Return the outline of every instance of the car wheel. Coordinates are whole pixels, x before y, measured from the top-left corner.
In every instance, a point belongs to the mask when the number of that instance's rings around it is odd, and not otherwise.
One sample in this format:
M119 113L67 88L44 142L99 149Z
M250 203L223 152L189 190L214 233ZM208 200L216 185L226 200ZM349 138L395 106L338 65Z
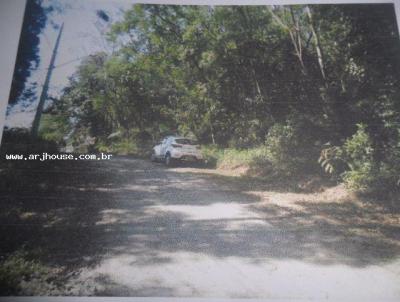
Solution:
M174 160L168 152L165 157L165 164L168 166L173 166L174 162Z

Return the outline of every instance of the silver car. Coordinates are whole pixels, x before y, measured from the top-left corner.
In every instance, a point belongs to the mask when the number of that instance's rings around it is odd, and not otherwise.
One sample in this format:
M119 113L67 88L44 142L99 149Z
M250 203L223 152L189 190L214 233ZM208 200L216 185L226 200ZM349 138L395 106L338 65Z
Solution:
M169 166L174 164L177 161L183 160L188 161L195 161L200 162L204 159L201 153L200 147L197 142L191 139L183 137L173 136L169 136L160 141L157 145L153 147L153 151L151 156L151 160L154 161L161 160L165 162L165 164Z

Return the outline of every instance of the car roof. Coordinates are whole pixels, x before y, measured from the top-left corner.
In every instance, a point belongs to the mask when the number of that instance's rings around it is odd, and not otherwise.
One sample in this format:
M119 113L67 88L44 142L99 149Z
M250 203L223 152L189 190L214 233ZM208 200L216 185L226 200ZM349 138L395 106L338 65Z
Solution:
M180 136L166 136L168 137L164 137L166 138L181 139L191 139L186 137Z
M180 139L186 139L191 141L196 142L196 139L188 138L189 137L177 136L167 136L163 139L171 139L175 140Z

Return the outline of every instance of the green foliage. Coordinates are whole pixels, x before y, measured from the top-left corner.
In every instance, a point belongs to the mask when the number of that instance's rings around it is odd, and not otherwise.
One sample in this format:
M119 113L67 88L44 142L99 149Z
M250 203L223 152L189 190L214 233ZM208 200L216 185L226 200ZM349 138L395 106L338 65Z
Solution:
M364 192L372 191L372 186L377 179L377 176L372 173L371 165L366 164L358 169L354 170L346 171L343 176L343 179L347 187L355 191Z
M202 154L205 161L209 166L227 169L234 169L240 167L251 167L255 165L260 167L264 167L268 164L269 160L267 157L267 150L265 146L262 146L244 149L228 148L223 149L212 145L202 146Z
M268 155L274 164L278 168L289 172L291 167L296 165L296 159L292 154L297 151L295 147L296 144L295 139L295 135L293 127L290 125L275 124L270 130L267 136L266 143L268 147Z
M379 192L385 196L399 190L399 178L398 171L400 170L399 159L399 146L395 145L388 148L386 152L387 160L379 161L375 160L376 152L373 147L373 142L366 129L366 125L359 124L357 131L351 138L347 139L343 147L343 152L350 169L343 173L343 179L348 187L356 191L365 192Z
M242 166L248 166L252 161L258 150L258 149L254 148L248 149L240 149L228 148L223 150L223 153L218 163L219 168L220 167L231 168L236 168Z
M223 156L223 150L214 145L203 145L201 149L201 153L202 153L205 164L210 167L217 168L218 164Z
M98 141L96 145L95 146L98 151L103 152L118 154L123 155L134 155L138 154L138 148L135 142L131 140L127 139L119 139L121 140L117 140L110 143L105 141Z
M366 125L362 124L358 124L357 127L358 128L356 132L351 138L347 139L343 147L343 148L351 170L355 170L362 169L362 167L369 166L372 168L373 156L373 152L372 141L369 135L366 131Z
M275 124L270 130L267 136L265 144L267 149L266 155L273 167L273 169L285 175L289 175L296 174L300 172L309 173L314 171L317 157L313 139L309 134L310 129L306 130L307 126L303 125L299 122L290 121L285 124Z
M66 135L70 130L69 124L68 117L64 115L46 114L42 114L41 121L39 131L39 136L43 138L43 139L47 141L51 141L59 145L59 146L64 144Z
M386 194L398 189L398 172L400 167L398 157L399 148L395 146L387 150L388 161L377 162L375 158L376 153L373 147L373 142L365 124L358 124L356 133L346 140L342 147L335 146L323 149L319 161L321 165L327 172L341 177L349 189L360 192L378 192Z
M141 131L137 129L132 129L129 131L124 131L122 130L115 132L106 138L101 138L97 139L93 147L97 151L104 152L122 155L131 155L143 158L149 158L154 142L150 134L146 131Z
M312 173L321 170L318 164L335 178L343 177L351 188L364 189L386 179L394 189L394 175L399 172L398 155L400 79L397 75L400 68L400 46L393 6L388 4L371 5L277 6L226 6L220 7L137 4L126 11L123 18L113 24L107 37L119 46L113 54L99 53L91 55L82 62L58 103L60 114L68 116L72 142L78 147L93 139L97 149L126 154L141 154L145 144L130 131L149 132L151 137L146 141L149 145L166 133L193 134L201 144L218 146L206 149L206 158L216 165L245 165L261 166L287 176L299 173ZM48 130L46 138L59 141L60 133ZM118 131L124 133L121 138L110 140L108 136ZM357 124L365 125L353 135Z
M372 187L374 181L378 176L376 173L375 164L373 160L373 151L371 139L366 130L366 126L362 124L358 124L356 133L351 138L347 139L343 147L343 152L350 169L350 170L343 173L343 178L347 186L354 190L361 191L365 191Z
M39 276L47 273L47 269L40 264L39 262L26 259L28 258L26 253L21 251L17 251L5 258L0 261L0 294L4 296L16 295L20 294L21 289L20 285L22 281L27 281L31 279L34 275Z
M337 146L330 146L332 147L327 147L321 150L320 157L319 156L318 162L324 170L325 172L330 174L333 175L338 176L342 170L339 168L342 167L343 169L343 164L345 164L343 157L343 149Z

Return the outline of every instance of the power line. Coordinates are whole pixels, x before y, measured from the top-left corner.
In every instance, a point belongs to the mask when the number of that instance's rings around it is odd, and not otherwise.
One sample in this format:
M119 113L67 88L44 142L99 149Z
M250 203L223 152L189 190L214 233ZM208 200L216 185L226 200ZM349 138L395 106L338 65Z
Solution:
M48 70L42 91L39 100L39 102L31 130L31 133L33 137L37 137L39 126L41 116L43 108L47 95L48 86L50 82L51 75L58 48L60 41L61 35L63 30L64 24L62 24L59 31L50 62Z
M84 57L78 57L76 58L63 63L59 64L53 67L56 68L61 67L80 60Z
M56 68L61 67L67 65L76 61L78 61L84 58L85 57L78 57L73 59L72 59L68 61L62 63L54 66L53 68ZM42 71L50 69L47 67L45 68L35 69L35 71Z

